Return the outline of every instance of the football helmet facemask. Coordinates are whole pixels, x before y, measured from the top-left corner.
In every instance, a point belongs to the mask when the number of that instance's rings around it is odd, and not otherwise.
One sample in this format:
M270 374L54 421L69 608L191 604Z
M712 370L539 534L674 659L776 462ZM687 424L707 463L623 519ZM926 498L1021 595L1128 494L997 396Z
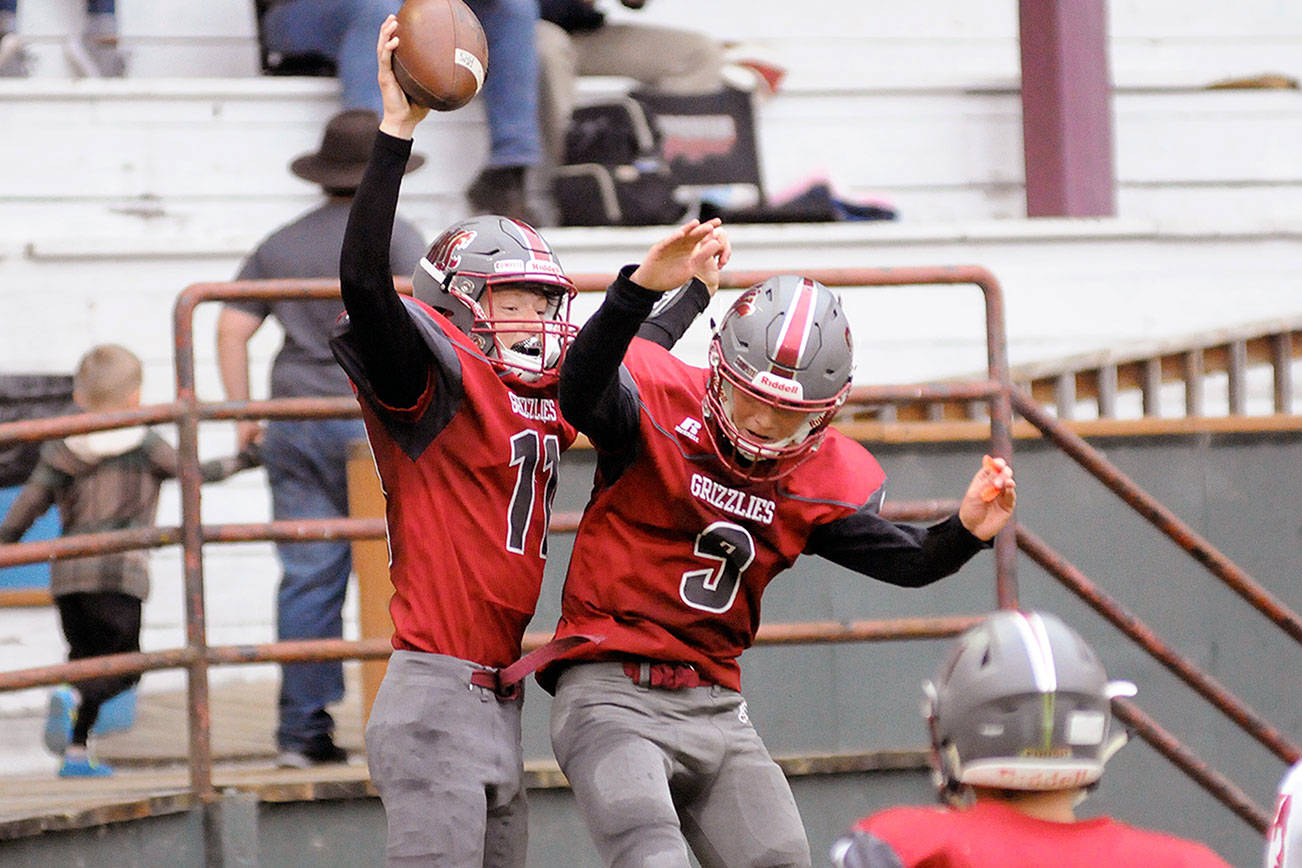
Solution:
M715 332L709 351L710 377L703 403L703 413L714 449L730 469L748 480L777 479L791 472L817 448L850 389L853 350L849 327L837 297L817 281L785 274L768 279L747 289L732 305ZM736 417L738 392L777 411L796 412L804 416L793 433L778 440L765 439L739 425Z
M457 222L436 238L412 275L413 295L449 318L455 326L468 335L495 366L513 371L526 380L536 380L545 371L556 367L577 329L569 322L570 303L577 291L572 281L565 275L554 252L537 231L522 221L488 214ZM494 315L493 289L525 289L541 293L548 301L541 320Z

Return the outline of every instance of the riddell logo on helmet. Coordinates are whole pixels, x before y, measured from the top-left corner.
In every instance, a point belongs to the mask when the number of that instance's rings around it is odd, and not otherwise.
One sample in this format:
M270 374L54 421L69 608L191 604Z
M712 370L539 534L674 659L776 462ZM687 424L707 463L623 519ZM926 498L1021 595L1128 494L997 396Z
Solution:
M803 390L801 385L798 381L776 376L768 372L759 372L753 381L752 385L763 391L781 397L799 400L803 398Z
M550 260L536 259L530 259L528 263L528 273L541 272L561 276L563 276L563 272L558 263Z
M992 781L988 783L997 786L1001 784L1011 789L1053 790L1070 789L1087 785L1098 777L1085 769L1072 767L1072 769L1002 770L998 776L998 781Z
M506 259L494 261L494 270L498 273L505 273L531 275L536 274L545 274L555 276L563 276L563 272L557 263L539 259L531 259L527 261L516 259Z

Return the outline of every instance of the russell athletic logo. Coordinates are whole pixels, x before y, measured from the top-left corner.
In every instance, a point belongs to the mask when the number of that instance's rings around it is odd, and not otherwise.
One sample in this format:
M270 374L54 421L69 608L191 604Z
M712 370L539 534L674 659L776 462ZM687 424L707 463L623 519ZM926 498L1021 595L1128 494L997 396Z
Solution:
M702 427L702 422L694 418L686 417L675 427L675 432L694 442L699 442L699 439Z

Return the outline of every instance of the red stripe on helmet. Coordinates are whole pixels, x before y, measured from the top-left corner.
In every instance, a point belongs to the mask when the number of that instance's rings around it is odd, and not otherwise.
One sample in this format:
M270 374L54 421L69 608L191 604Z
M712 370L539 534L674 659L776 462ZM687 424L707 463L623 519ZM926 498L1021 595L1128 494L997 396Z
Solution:
M802 278L798 289L786 311L774 355L776 365L789 369L796 369L807 346L814 322L814 313L817 296L814 283L806 278Z
M552 262L556 261L550 247L538 232L531 226L521 221L511 219L510 223L520 235L526 248L533 253L534 258Z

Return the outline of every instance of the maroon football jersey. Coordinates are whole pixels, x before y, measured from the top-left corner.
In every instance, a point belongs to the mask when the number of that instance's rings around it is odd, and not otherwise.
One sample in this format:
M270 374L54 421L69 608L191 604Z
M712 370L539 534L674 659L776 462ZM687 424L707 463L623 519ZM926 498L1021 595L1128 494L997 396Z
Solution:
M407 305L436 359L430 384L415 407L404 411L384 407L369 393L361 367L341 358L359 390L364 420L386 498L395 648L444 654L493 667L503 667L519 657L523 633L534 612L547 553L547 531L561 452L574 443L575 430L561 420L556 401L557 380L554 371L532 384L496 370L461 332L422 303L407 299Z
M791 474L775 482L747 482L732 475L717 458L703 431L702 402L709 371L687 365L656 344L635 339L623 360L636 385L640 407L636 458L616 480L606 485L600 477L579 529L565 585L557 636L588 634L605 636L603 643L573 652L570 659L617 659L622 655L691 664L709 681L739 690L738 655L752 644L760 618L760 599L767 584L799 556L815 526L853 514L871 500L886 478L876 460L859 444L832 430L819 449Z
M1228 868L1227 864L1202 844L1128 826L1104 816L1071 823L1052 822L1027 816L1006 805L994 802L979 802L966 811L935 807L904 807L890 809L860 821L855 828L890 844L904 866L934 866L938 868L1093 868L1104 865L1114 868Z

